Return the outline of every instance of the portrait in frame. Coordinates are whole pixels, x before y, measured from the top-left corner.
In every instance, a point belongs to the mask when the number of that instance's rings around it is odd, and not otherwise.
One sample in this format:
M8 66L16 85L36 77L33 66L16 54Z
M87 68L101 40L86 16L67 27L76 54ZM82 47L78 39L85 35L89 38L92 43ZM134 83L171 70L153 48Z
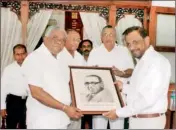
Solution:
M114 84L115 78L110 67L93 67L73 66L69 66L70 68L70 88L72 101L72 105L78 108L82 111L83 114L87 114L98 115L108 111L112 109L124 107L124 103L120 92L118 87Z

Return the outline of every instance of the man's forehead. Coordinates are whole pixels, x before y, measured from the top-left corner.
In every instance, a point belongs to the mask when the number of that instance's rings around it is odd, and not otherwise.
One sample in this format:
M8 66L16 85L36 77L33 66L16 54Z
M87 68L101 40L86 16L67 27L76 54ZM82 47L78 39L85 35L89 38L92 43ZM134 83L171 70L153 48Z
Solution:
M82 44L85 46L87 46L91 44L87 41Z
M21 54L26 53L24 48L15 48L14 52L16 53L14 54Z
M130 41L141 40L142 38L138 31L134 31L130 33L126 36L126 40Z
M80 37L80 34L79 33L75 31L72 31L68 33L68 36L76 36Z
M110 33L115 33L115 30L112 28L106 28L105 30L104 28L103 34Z
M54 30L52 31L50 36L61 36L59 35L64 36L64 32L61 30Z
M141 37L138 31L134 31L130 33L125 37L133 38L138 38L139 37L140 38ZM134 36L135 36L136 37L134 37Z

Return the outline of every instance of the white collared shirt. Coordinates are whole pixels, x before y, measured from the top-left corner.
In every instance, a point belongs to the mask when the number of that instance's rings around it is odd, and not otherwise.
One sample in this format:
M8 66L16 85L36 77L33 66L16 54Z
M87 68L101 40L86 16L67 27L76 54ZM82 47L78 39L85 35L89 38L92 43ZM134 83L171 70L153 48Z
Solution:
M121 45L115 45L113 49L109 52L105 47L104 44L101 44L101 46L97 48L94 48L90 53L88 59L88 66L92 66L97 65L100 67L110 67L114 66L120 70L122 71L130 68L133 69L134 67L133 61L130 53L126 47ZM118 80L123 80L121 81L126 82L128 78L123 78L116 76L117 81Z
M87 64L87 60L84 59L84 66L87 66L88 62Z
M24 73L24 74L27 79L28 83L29 84L40 87L43 89L53 97L57 100L67 105L71 105L71 99L69 85L69 70L67 64L66 66L57 54L56 58L51 54L44 44L42 44L40 48L33 52L27 57L22 66ZM69 124L70 120L66 113L60 110L54 109L44 105L35 99L29 93L29 97L27 101L27 124L30 126L35 126L35 128L44 128L48 128L51 126L54 128L61 128L66 126ZM47 126L48 122L50 124Z
M169 61L163 56L154 50L152 46L150 46L144 54L143 56L138 62L135 68L131 77L130 84L131 85L124 85L123 88L123 93L127 93L127 106L124 107L116 110L116 114L120 117L129 117L133 115L140 114L164 113L166 112L168 103L167 96L171 73L171 67Z
M21 67L15 60L13 63L7 66L4 70L3 74L1 78L1 109L6 109L6 98L8 94L12 94L18 96L27 96L27 89L28 85L24 77L23 76Z
M83 66L84 64L84 59L82 55L76 51L74 53L74 57L70 54L66 48L64 47L60 54L59 55L60 58L63 58L64 62L65 62L69 65L79 66Z

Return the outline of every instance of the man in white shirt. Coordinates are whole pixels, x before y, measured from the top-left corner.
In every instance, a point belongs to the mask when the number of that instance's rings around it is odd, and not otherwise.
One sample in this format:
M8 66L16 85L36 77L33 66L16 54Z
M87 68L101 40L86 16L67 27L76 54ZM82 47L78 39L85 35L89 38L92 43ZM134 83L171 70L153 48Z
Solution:
M29 96L27 102L27 128L30 129L67 129L67 127L70 122L70 118L79 119L82 115L79 109L74 107L70 106L71 102L71 99L69 85L69 69L67 65L63 61L59 54L62 50L64 46L67 37L65 31L61 30L57 27L52 26L47 28L44 39L44 43L35 51L33 52L27 57L22 66L23 68L24 74L28 82L30 91Z
M97 65L101 67L112 67L113 69L114 74L116 75L116 79L122 79L125 84L128 80L128 77L130 77L134 66L132 58L127 48L121 45L116 45L116 32L114 28L112 26L108 25L104 27L101 34L101 37L103 44L100 45L100 47L93 49L90 54L88 60L88 65L90 66L94 65L93 66ZM107 128L108 120L102 116L93 116L93 129L105 129ZM114 121L109 120L111 130L112 129L123 129L124 127L124 119L122 118L123 119L118 119Z
M87 65L88 58L90 53L93 48L93 44L91 40L87 39L83 40L82 40L79 45L79 49L81 54L83 55L84 59L85 65Z
M68 29L70 30L67 30L67 36L65 46L63 50L60 54L60 58L64 60L68 66L74 65L75 66L83 66L84 64L84 60L81 54L77 52L77 49L79 45L80 41L80 34L76 31L72 29ZM68 129L81 129L81 119L77 120L78 119L71 119L71 122L69 126L68 125Z
M70 30L67 30L67 36L65 44L65 46L60 54L60 58L61 56L67 64L70 65L79 66L83 66L84 64L84 60L82 55L78 52L77 51L78 45L79 47L80 38L80 34L76 31L72 29L68 29Z
M4 119L6 117L7 130L8 129L16 129L18 124L18 126L19 128L24 129L26 128L26 121L25 123L26 117L26 105L27 91L27 87L28 85L23 76L21 66L23 62L27 55L27 51L25 45L19 44L18 44L13 47L13 53L14 59L15 61L11 64L7 66L4 70L1 80L1 115Z
M122 108L118 108L109 112L102 114L106 117L112 120L119 118L130 117L129 122L129 129L164 129L166 121L165 112L167 111L167 107L168 103L167 96L171 73L171 67L169 61L163 56L154 50L153 46L150 45L150 40L146 30L137 26L133 27L129 28L122 34L125 36L125 41L127 46L132 53L134 57L138 58L139 60L135 68L131 77L130 84L124 84L120 81L117 81L118 86L122 89L122 92L127 94L127 105Z

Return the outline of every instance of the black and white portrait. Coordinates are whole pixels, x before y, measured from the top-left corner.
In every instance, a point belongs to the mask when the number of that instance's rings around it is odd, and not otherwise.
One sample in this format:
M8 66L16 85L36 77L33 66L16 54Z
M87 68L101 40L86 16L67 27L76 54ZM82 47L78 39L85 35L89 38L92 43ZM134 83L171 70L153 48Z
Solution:
M104 83L101 77L97 75L94 74L90 75L85 76L84 81L85 88L88 90L82 93L81 94L81 98L83 102L113 102L113 98L110 92L107 88L108 87L105 87Z
M117 107L121 108L123 102L120 93L116 88L114 84L111 68L91 67L79 67L71 66L70 68L71 74L70 87L71 89L72 103L74 105L83 111L90 111L88 112L95 111L107 111Z

